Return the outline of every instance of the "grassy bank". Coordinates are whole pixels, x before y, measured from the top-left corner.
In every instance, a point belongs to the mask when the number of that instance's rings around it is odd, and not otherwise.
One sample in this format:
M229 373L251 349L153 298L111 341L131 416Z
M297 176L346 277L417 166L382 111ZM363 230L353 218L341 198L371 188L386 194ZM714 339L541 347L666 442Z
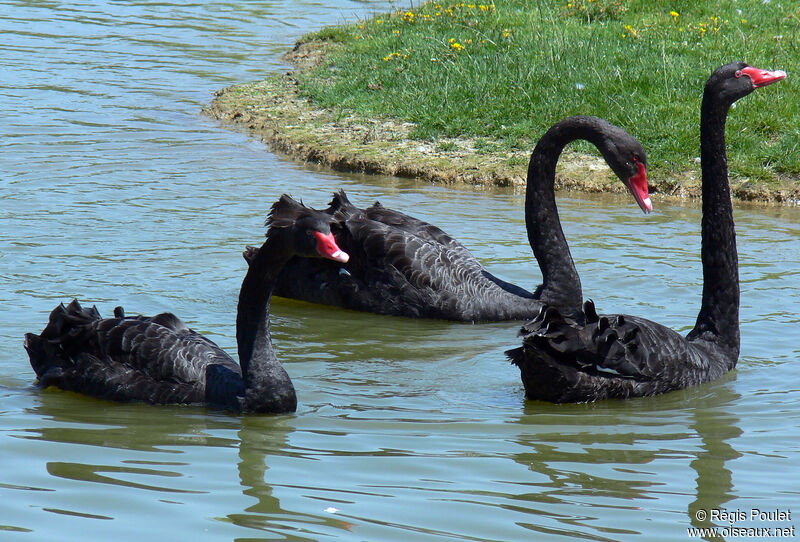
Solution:
M335 109L349 109L365 116L388 116L415 122L413 137L424 139L459 136L483 137L502 148L530 148L534 139L562 116L591 113L620 124L639 137L651 154L652 164L671 172L687 169L698 154L697 131L700 97L705 79L716 66L739 58L757 67L788 70L791 79L743 101L730 119L730 158L739 174L764 181L778 174L800 175L800 96L792 87L792 70L800 56L800 6L796 3L751 1L683 2L604 0L563 0L534 2L500 1L490 4L429 4L346 26L327 28L313 37L340 43L324 65L299 77L302 89L318 104Z
M788 80L748 96L731 114L728 126L731 173L741 198L759 199L796 199L800 176L800 101L793 78L800 47L800 7L793 3L724 0L712 3L595 0L520 2L514 0L490 3L429 3L350 24L327 28L304 39L293 59L301 65L287 85L276 81L240 87L223 93L209 109L215 117L241 120L273 131L273 146L296 155L291 149L322 146L305 157L335 166L338 159L350 169L396 173L380 166L380 158L371 158L395 144L403 151L387 160L410 160L424 177L425 161L467 160L464 168L490 169L517 168L508 176L516 180L536 139L554 122L570 114L592 114L607 118L636 134L648 151L652 178L657 190L696 193L690 186L697 166L699 105L704 81L715 66L740 58L755 66L789 71ZM281 129L280 111L274 109L286 87L298 105L316 111L298 117L292 112ZM335 142L325 133L314 143L321 119L355 138L351 149L329 147ZM399 174L415 174L402 166ZM325 159L320 153L333 153L333 159Z

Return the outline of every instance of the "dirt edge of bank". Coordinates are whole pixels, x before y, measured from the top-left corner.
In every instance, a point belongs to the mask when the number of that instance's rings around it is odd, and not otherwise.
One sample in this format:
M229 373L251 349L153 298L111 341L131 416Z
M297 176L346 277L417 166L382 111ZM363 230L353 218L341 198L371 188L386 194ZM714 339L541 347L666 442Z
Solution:
M320 108L299 92L294 72L271 73L262 81L234 85L218 91L210 104L202 112L221 122L244 130L258 138L271 150L305 163L314 163L340 171L416 178L443 184L465 184L489 187L524 187L530 150L512 153L478 151L476 141L466 138L441 139L434 142L410 139L413 124L386 119L366 119L350 114ZM625 189L599 156L566 151L559 162L555 189L588 192L624 193ZM735 200L770 204L797 205L800 201L800 187L795 183L781 181L777 187L769 187L744 179L731 179L731 191ZM701 197L699 171L687 171L668 179L649 179L650 188L656 199L691 200ZM303 42L296 45L283 59L300 71L322 63L329 46L328 42Z

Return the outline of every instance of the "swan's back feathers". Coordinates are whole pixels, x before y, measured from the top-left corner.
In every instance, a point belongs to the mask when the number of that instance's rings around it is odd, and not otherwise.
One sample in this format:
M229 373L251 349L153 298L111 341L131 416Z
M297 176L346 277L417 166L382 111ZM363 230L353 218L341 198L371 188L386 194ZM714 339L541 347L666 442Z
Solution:
M622 398L652 395L701 383L718 377L730 368L712 345L690 341L667 327L645 319L624 315L598 316L592 301L586 301L581 317L576 320L564 317L554 308L543 309L536 318L522 326L523 346L506 352L511 361L520 368L527 398L559 402L580 402L611 398Z
M108 356L103 358L87 353L81 353L71 359L71 366L68 370L57 368L47 371L39 380L40 387L56 386L63 389L115 401L144 401L154 404L171 404L176 403L191 404L203 401L203 395L193 383L182 382L178 380L159 380L128 365L117 362Z
M495 300L500 307L501 298L510 295L489 278L482 265L464 248L459 249L437 242L430 238L374 220L349 220L345 226L350 238L344 242L353 262L346 267L352 276L363 278L366 287L382 297L395 300L391 314L457 319L480 320L485 306Z
M373 221L387 226L392 230L398 230L406 232L414 237L430 241L441 245L453 250L463 250L468 257L472 257L471 253L460 243L438 227L395 210L385 207L378 201L366 209L360 209L351 203L344 190L340 190L334 194L331 202L325 212L333 216L338 222L347 222L351 225L358 222Z
M83 309L76 300L66 306L60 305L52 312L47 326L41 335L26 334L25 346L41 385L56 385L61 388L115 400L141 400L153 403L196 403L205 401L206 372L209 366L219 365L241 376L240 367L214 343L190 329L172 313L163 313L153 317L134 316L103 319L94 307ZM114 313L124 314L121 310Z
M410 233L417 237L431 241L458 252L463 251L465 257L473 257L466 247L438 227L395 210L384 207L379 201L365 210L367 218Z

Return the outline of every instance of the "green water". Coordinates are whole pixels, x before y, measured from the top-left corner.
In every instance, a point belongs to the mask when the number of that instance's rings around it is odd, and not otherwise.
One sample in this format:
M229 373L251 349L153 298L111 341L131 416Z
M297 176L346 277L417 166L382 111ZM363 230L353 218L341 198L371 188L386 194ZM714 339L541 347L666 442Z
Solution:
M290 416L234 416L201 408L114 404L63 392L36 390L21 338L26 331L41 331L53 306L76 297L107 315L120 303L132 314L170 310L233 353L236 294L245 268L241 249L262 239L265 210L283 191L322 207L334 189L345 188L353 201L364 206L376 200L436 223L468 246L497 275L528 288L541 280L525 242L521 196L509 192L456 190L395 179L340 175L307 169L269 153L242 134L226 131L198 113L217 89L283 67L277 56L308 30L386 8L388 2L329 2L167 3L0 3L1 70L0 234L0 541L264 540L691 540L687 527L731 524L697 520L710 511L793 510L800 518L800 310L800 211L796 208L736 208L742 282L742 354L738 370L717 382L655 398L562 406L525 402L517 369L504 360L503 351L518 344L516 323L473 325L372 316L278 300L273 304L273 339L299 393L299 412ZM700 304L699 209L656 203L656 213L644 218L630 199L559 197L559 206L586 292L603 311L641 315L685 331L692 327ZM736 526L790 528L798 520L739 521Z

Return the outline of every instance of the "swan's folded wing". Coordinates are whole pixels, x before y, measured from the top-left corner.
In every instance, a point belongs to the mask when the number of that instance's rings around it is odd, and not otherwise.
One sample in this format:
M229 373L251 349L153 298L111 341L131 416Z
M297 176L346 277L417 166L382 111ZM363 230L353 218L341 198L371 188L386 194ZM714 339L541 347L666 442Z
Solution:
M201 403L204 399L203 390L193 382L186 382L176 379L158 379L128 364L122 363L108 356L102 358L88 353L82 353L73 358L74 366L71 371L56 371L48 373L39 383L43 386L55 385L62 389L74 391L105 399L117 401L144 401L154 404L186 404Z
M166 313L150 319L109 319L100 321L97 327L97 335L102 352L113 359L136 369L159 381L173 380L205 386L206 366L217 364L223 365L235 371L240 371L238 364L213 342L190 329L172 314Z
M384 224L392 228L404 231L412 234L419 238L441 245L452 251L463 252L470 257L472 257L467 248L448 234L436 226L392 209L387 208L377 202L373 205L365 210L365 215L370 219Z
M190 329L172 313L163 313L153 317L138 316L102 319L94 307L86 309L74 301L67 306L60 305L51 313L49 323L40 336L31 335L26 338L37 373L41 376L46 372L71 374L81 364L90 364L97 370L105 363L109 368L99 372L117 375L129 370L140 373L143 378L151 378L157 381L193 383L202 387L205 383L205 367L210 364L221 364L238 372L239 366L214 343Z
M395 228L384 223L372 220L348 221L348 229L352 237L353 245L351 249L362 257L355 257L355 266L363 265L363 273L355 272L366 277L371 273L395 270L412 286L417 289L429 288L437 292L455 292L462 288L469 288L470 277L480 274L483 269L479 262L465 249L457 250L404 229Z

